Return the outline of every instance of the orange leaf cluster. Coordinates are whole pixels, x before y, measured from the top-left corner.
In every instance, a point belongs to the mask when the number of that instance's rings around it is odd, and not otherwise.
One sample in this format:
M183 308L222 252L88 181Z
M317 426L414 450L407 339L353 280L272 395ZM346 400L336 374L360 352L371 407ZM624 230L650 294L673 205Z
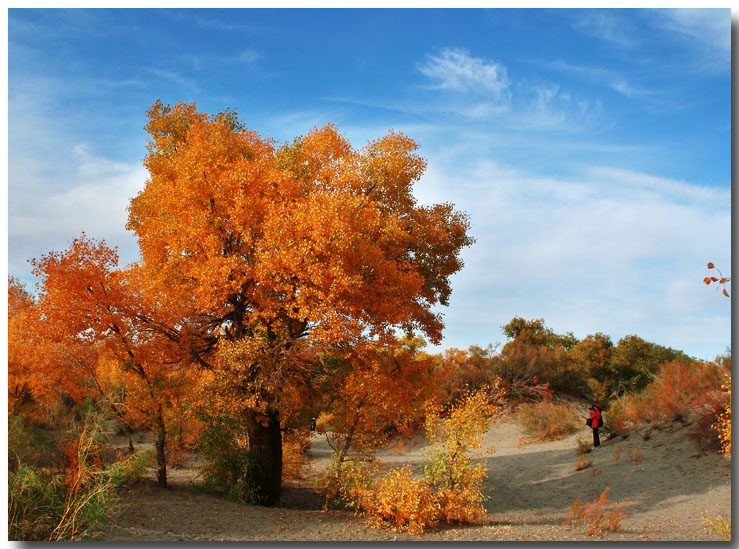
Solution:
M714 276L705 277L703 281L706 285L710 285L712 283L717 283L717 292L719 284L722 288L722 292L725 297L730 297L726 289L726 284L730 282L731 278L725 277L722 275L720 270L716 269L719 274L718 278ZM708 269L715 269L714 263L710 262L706 264Z

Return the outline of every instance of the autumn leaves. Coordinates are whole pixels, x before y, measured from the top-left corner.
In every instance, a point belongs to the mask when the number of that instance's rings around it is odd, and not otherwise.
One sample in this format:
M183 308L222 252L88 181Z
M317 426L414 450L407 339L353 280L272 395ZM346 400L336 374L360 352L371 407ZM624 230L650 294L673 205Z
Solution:
M357 150L330 124L284 145L246 129L231 110L208 116L186 102L171 106L156 102L147 113L148 145L144 163L150 174L144 189L131 200L127 227L137 235L142 260L126 267L118 267L116 251L83 235L62 252L52 252L33 263L41 283L35 324L42 340L94 350L81 373L62 357L46 354L43 360L22 359L64 379L62 384L44 389L50 393L106 395L118 387L126 400L116 402L121 420L149 427L156 433L160 484L166 486L166 450L170 434L190 400L208 384L229 389L218 396L218 405L250 421L248 436L263 470L280 468L282 448L279 434L323 397L314 394L318 386L339 390L334 383L317 383L333 373L319 357L327 352L356 365L368 344L392 340L397 329L419 333L439 342L443 325L433 306L449 302L449 276L461 269L460 250L472 243L467 216L449 205L417 206L411 190L427 165L411 139L393 132ZM279 499L279 473L254 480L264 503L273 504ZM305 397L297 404L284 395L288 390ZM352 384L338 384L344 392Z

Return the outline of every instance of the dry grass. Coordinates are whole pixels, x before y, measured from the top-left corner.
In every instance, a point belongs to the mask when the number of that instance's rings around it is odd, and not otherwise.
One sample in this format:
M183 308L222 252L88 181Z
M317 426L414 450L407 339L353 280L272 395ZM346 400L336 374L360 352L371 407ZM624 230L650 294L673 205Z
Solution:
M557 440L577 430L579 425L579 419L571 406L564 403L555 403L551 401L545 401L537 403L525 404L520 406L518 413L518 419L522 426L524 434L528 439L536 441L544 441Z
M639 464L644 458L644 454L638 449L628 449L627 452L629 457L634 464L635 468L637 468Z
M577 471L583 470L591 466L594 460L585 456L581 456L576 458L574 464L576 472Z
M564 523L569 529L579 527L587 527L587 535L603 534L609 531L618 531L624 519L629 517L631 513L624 513L623 511L628 504L620 505L614 502L608 502L607 493L611 488L606 487L601 494L598 500L588 503L583 506L578 498L568 510L567 518Z

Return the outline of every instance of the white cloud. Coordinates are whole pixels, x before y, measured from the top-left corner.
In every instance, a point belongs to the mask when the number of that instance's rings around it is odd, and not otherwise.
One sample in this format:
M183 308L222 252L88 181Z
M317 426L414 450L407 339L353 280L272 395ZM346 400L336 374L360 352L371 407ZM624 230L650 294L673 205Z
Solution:
M511 109L511 90L506 67L495 61L474 57L466 50L459 48L446 49L437 55L429 55L425 63L418 66L418 70L433 83L427 87L442 94L441 101L433 101L428 105L413 104L409 110L423 110L427 109L451 112L475 120L486 119L506 113Z
M251 63L263 58L262 54L252 49L246 49L239 53L237 57L238 60L245 63Z
M553 61L527 60L527 62L543 67L569 73L594 84L605 87L632 100L640 100L649 110L658 110L676 107L676 99L669 97L665 94L639 85L619 72L598 67L583 65L576 65L560 59Z
M137 259L138 253L134 236L125 230L128 203L143 187L148 174L142 166L110 161L90 154L86 145L73 146L70 160L71 170L63 166L56 184L39 176L21 182L17 180L11 188L11 202L8 213L9 271L17 276L28 277L30 272L27 260L55 250L66 248L69 241L84 232L89 236L105 240L111 245L119 245L122 263L127 263Z
M555 130L573 132L593 125L599 118L602 108L600 103L573 96L570 91L555 83L509 79L506 67L499 62L472 56L466 49L445 49L438 55L429 55L425 64L419 66L419 71L434 83L427 87L442 94L425 103L416 102L403 108L411 112L426 111L447 112L477 121L495 120L501 125L511 129L544 131Z
M161 79L173 82L182 88L192 91L199 91L199 86L191 79L182 75L178 72L172 70L147 67L146 69L148 72Z
M467 50L459 48L441 50L439 55L429 57L427 62L419 67L420 71L430 79L438 82L435 87L441 89L465 92L490 93L497 99L505 100L508 93L509 84L506 67L499 63L472 57Z
M436 201L450 200L470 215L476 244L464 252L465 268L454 277L450 308L442 310L448 327L442 347L460 347L504 340L499 328L513 317L542 318L557 332L572 331L580 337L600 331L611 335L615 341L629 333L703 357L720 352L730 341L730 314L728 301L702 285L707 260L730 266L730 192L635 172L599 166L585 167L580 178L538 177L488 161L479 163L473 170L461 173L430 158L430 170L417 192Z
M710 50L721 52L726 59L731 51L731 9L714 9L678 8L674 9L656 10L660 17L659 25L664 29L674 32L684 40L694 45L698 45Z
M616 11L596 9L584 9L572 11L576 16L574 23L575 27L582 32L610 43L620 48L631 49L637 45L639 41Z

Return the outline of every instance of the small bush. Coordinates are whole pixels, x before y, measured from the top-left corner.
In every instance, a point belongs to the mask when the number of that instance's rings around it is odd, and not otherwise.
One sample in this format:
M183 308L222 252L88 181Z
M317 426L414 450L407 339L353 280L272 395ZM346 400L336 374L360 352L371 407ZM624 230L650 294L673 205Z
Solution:
M644 454L638 449L628 449L627 454L634 464L635 468L638 468L639 462L643 460Z
M332 458L332 463L318 478L316 482L316 488L323 496L324 500L323 509L351 509L360 510L365 500L364 494L369 491L378 476L379 466L371 454L362 459L342 460L339 453L333 453Z
M624 432L628 427L628 418L626 410L627 406L626 405L628 397L622 397L611 404L608 410L608 425L603 427L607 427L611 435L612 436Z
M518 419L523 427L524 435L533 440L557 440L578 430L580 426L580 421L571 406L563 403L554 403L550 401L546 401L538 403L525 404L520 407L518 413Z
M370 526L381 527L387 524L396 529L416 534L423 532L425 528L436 525L439 521L440 515L440 498L426 478L413 478L413 473L410 467L395 468L382 477L368 490L362 490L359 494L359 503Z
M606 487L601 494L598 500L588 503L583 506L578 498L568 510L567 517L564 523L569 529L582 526L587 528L587 534L592 536L598 533L604 533L607 531L617 531L624 519L630 517L629 513L622 512L628 504L620 505L614 502L608 502L607 493L611 488Z
M684 420L690 412L700 408L706 401L706 395L720 390L721 384L725 378L725 367L717 362L681 362L664 362L649 385L647 385L641 393L623 395L609 411L609 421L621 428L627 425L637 425L646 423Z
M230 500L243 503L252 501L253 493L253 488L247 480L247 468L254 465L249 451L248 438L244 431L243 425L228 416L217 416L203 417L205 424L201 438L196 447L197 451L203 458L204 462L200 469L199 473L203 481L203 488L207 491L221 488L226 491L226 497Z
M584 470L592 465L594 459L589 458L584 455L581 455L575 459L574 466L576 471Z
M695 419L692 431L688 434L702 448L708 450L718 451L722 449L722 442L721 429L719 426L723 416L730 405L730 395L723 391L712 391L705 394L696 402L694 407ZM730 442L730 435L728 439Z
M591 442L584 438L578 438L576 442L576 451L580 456L584 456L591 451Z
M503 396L498 384L484 387L472 393L464 393L456 405L443 416L440 409L429 411L427 418L427 435L430 441L438 444L428 456L422 477L415 478L410 467L392 469L388 473L380 474L379 469L373 462L344 462L338 457L334 457L334 462L320 480L327 504L342 505L359 510L373 527L388 525L396 529L419 533L441 521L465 523L475 522L486 514L482 484L487 474L481 464L473 465L472 457L480 448L492 416L498 409L495 402Z
M446 522L472 523L478 520L486 514L483 504L485 497L482 492L482 484L487 476L482 464L472 465L472 457L483 455L480 449L493 415L499 411L498 401L506 396L497 379L496 384L484 387L474 392L465 394L450 411L447 417L441 417L432 413L427 418L427 436L431 442L441 443L428 455L425 476L440 496L441 514Z

